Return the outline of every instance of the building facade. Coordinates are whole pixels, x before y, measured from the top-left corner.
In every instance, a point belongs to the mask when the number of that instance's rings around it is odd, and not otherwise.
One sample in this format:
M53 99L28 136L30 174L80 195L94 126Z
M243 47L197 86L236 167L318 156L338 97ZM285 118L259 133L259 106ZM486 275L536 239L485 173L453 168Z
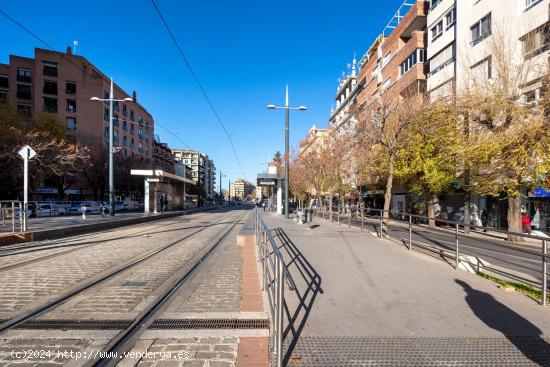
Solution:
M88 147L94 157L105 156L109 139L109 104L90 101L90 97L108 98L111 80L83 56L73 55L70 46L65 53L36 48L32 58L10 55L9 64L0 64L0 98L15 107L23 114L47 113L56 115L65 125L68 139ZM135 102L115 102L113 110L114 120L114 143L117 149L117 153L124 157L134 158L146 165L153 160L153 142L154 120L150 113L137 101L135 92L129 94L115 84L114 95L115 99L133 98ZM82 195L90 195L90 190L85 180L78 180L74 187L66 191L67 194ZM53 189L52 194L58 190L45 187L37 187L35 193L46 193Z
M255 185L244 179L240 178L231 184L230 190L231 198L243 200L253 193L255 189Z
M156 134L154 138L153 151L153 169L159 169L174 174L176 173L176 159L167 143L161 143L159 138ZM185 177L185 174L181 177Z
M211 159L205 154L195 150L185 149L171 149L177 161L190 167L191 169L192 179L203 189L207 199L213 200L215 196L216 174L215 166L213 160Z
M318 128L314 125L313 125L305 139L300 142L300 154L306 154L310 152L315 152L320 147L324 146L325 142L329 135L329 129L324 129Z

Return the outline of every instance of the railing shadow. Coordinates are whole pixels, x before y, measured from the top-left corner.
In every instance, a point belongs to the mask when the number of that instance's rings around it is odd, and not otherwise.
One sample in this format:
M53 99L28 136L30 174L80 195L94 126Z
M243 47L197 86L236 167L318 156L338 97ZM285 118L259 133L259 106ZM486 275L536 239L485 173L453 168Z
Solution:
M272 233L277 242L281 251L287 253L284 257L285 265L293 277L296 288L292 291L299 301L295 308L285 300L284 309L288 323L285 328L283 334L284 341L289 337L284 357L284 366L288 363L311 312L313 305L318 294L324 292L321 286L321 276L287 235L283 229L279 228L274 228ZM301 279L295 279L298 275Z

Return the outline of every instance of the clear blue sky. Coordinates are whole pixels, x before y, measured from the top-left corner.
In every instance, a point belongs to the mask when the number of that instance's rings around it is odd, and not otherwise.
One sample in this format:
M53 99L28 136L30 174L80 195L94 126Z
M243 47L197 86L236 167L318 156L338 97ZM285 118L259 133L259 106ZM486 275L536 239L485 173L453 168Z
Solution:
M337 79L356 52L359 59L400 5L402 0L340 2L324 0L231 1L223 0L201 1L156 0L232 137L247 178L254 183L257 172L265 169L265 163L277 150L284 151L284 112L265 109L268 103L284 104L284 85L289 84L291 105L306 105L310 111L292 113L291 118L291 146L296 147L312 125L325 127L337 86ZM141 103L151 112L155 120L168 127L189 145L210 155L220 169L232 179L242 176L226 137L183 63L149 0L91 1L60 0L52 2L33 0L24 3L12 0L0 2L0 8L26 26L61 52L76 39L80 43L77 52L87 58L128 92L136 90ZM45 47L0 15L0 63L7 63L9 54L32 56L34 47ZM179 141L158 126L155 132L172 147L183 146Z

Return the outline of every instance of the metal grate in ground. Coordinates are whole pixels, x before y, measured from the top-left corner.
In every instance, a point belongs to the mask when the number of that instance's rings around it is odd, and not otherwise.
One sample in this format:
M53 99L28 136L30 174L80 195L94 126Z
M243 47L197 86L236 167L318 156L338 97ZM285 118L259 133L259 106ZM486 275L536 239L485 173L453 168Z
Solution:
M174 329L268 329L270 325L268 319L157 319L149 327L149 329L165 330ZM70 320L66 319L50 320L38 319L40 320L30 320L16 327L18 329L43 330L122 330L126 329L132 324L133 320ZM1 323L8 320L0 320Z
M550 366L550 338L530 337L461 338L389 337L301 337L288 360L288 366L325 366L336 367L365 366L402 367L417 366L450 366L473 367L486 366L497 367ZM288 350L290 342L285 342L285 350Z

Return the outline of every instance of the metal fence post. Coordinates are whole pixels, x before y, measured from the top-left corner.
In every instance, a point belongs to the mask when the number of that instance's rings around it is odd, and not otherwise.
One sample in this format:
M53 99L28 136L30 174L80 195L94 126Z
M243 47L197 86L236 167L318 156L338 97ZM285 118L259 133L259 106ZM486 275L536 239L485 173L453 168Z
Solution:
M383 236L383 228L382 230L383 222L383 210L380 210L380 225L379 223L380 229L380 238L384 237Z
M547 254L547 242L546 240L542 240L542 304L543 306L547 306Z
M459 225L457 224L455 224L455 269L458 270L459 266Z
M11 206L12 214L12 232L15 232L15 204L12 200Z
M409 251L412 251L412 216L413 215L409 214L409 247Z
M26 220L26 213L23 213L23 205L20 201L19 204L19 213L20 227L20 231L23 232L23 231L26 232L27 231Z
M277 288L278 286L277 295L277 306L276 329L276 338L277 336L276 344L277 362L277 366L283 366L283 314L284 286L284 280L282 259L278 258L277 265Z

